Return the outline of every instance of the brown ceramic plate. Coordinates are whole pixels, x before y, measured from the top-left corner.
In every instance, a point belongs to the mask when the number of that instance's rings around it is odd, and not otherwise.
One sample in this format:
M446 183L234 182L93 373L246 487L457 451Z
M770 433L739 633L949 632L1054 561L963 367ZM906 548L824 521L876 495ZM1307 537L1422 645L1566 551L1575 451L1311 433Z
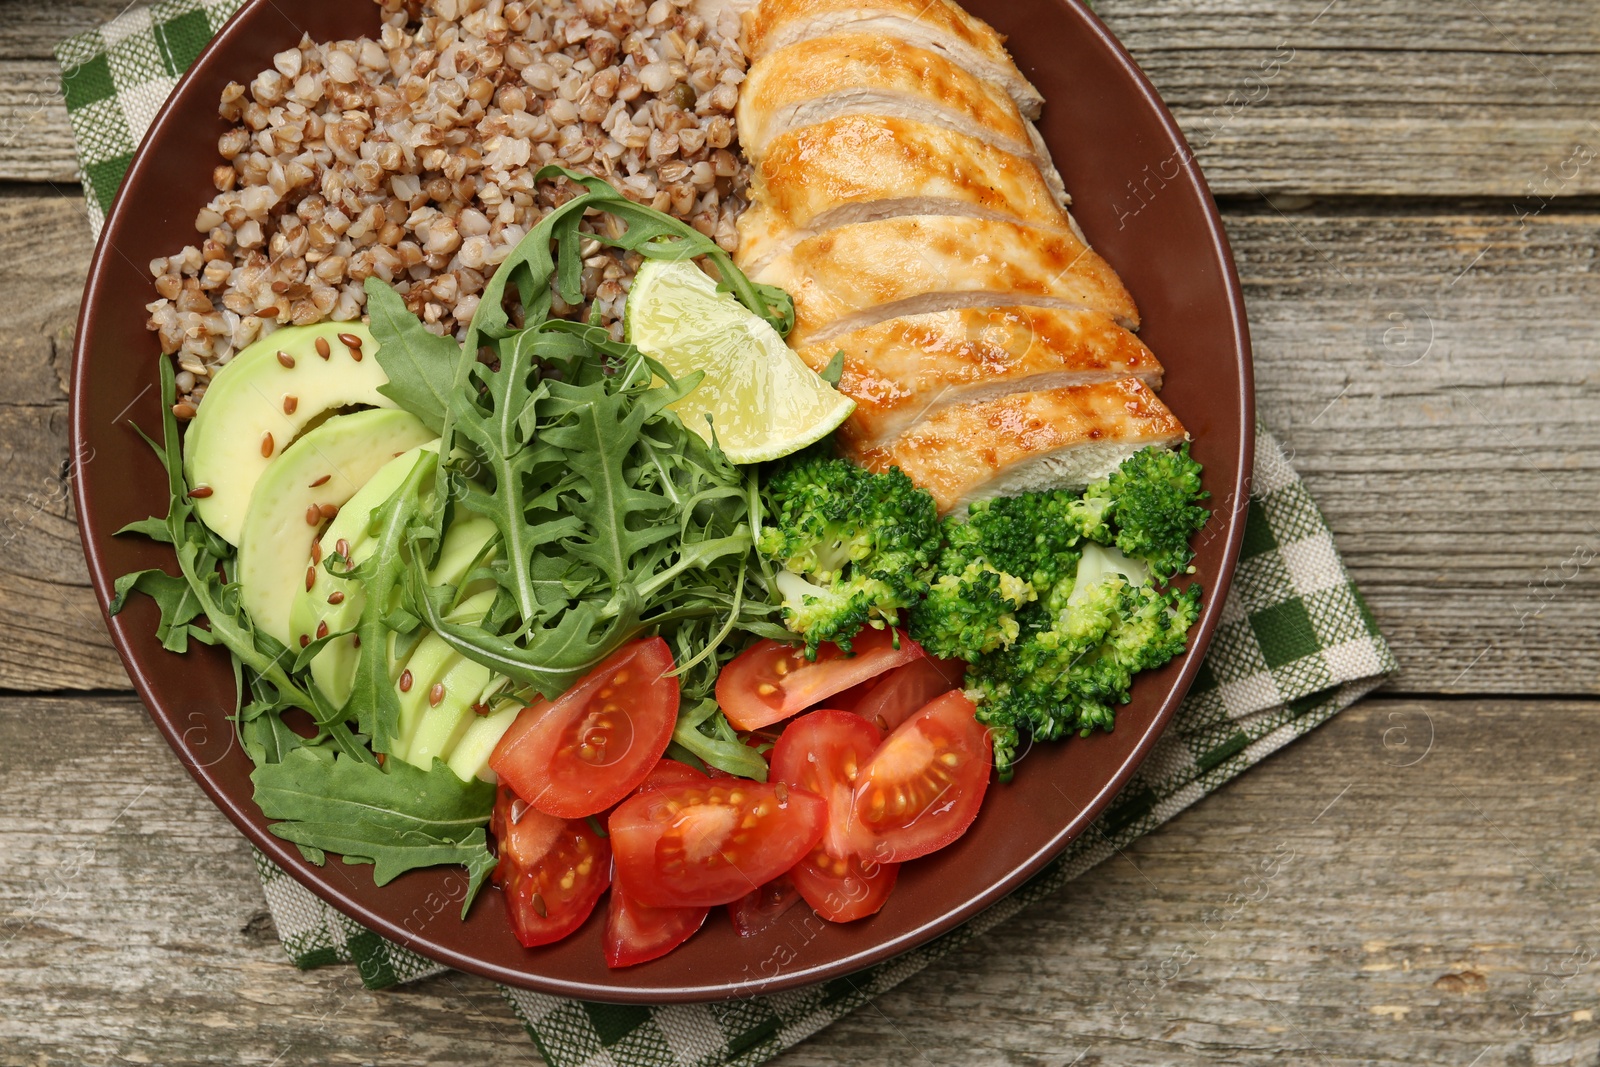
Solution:
M969 0L969 9L1007 33L1017 60L1048 100L1042 128L1075 199L1076 215L1090 239L1125 279L1145 315L1144 337L1168 368L1164 398L1191 431L1216 508L1195 561L1208 598L1188 654L1139 682L1113 733L1038 747L1026 756L1013 783L993 788L972 831L950 848L907 866L886 909L868 920L846 925L784 923L764 936L741 941L718 909L703 932L662 960L614 973L601 962L602 906L578 935L550 949L524 950L514 941L497 892L485 891L465 924L457 918L463 879L455 869L414 872L379 890L366 866L312 865L272 833L251 799L248 758L232 740L232 677L224 657L201 648L181 660L162 651L153 636L157 612L143 598L107 624L133 682L159 728L205 791L254 845L330 904L386 937L453 967L533 990L605 1001L657 1002L707 1000L791 988L851 972L901 953L955 926L1011 891L1060 852L1118 792L1155 742L1189 687L1215 627L1240 546L1252 452L1253 403L1247 323L1227 241L1201 174L1158 95L1093 14L1071 0ZM136 157L97 248L82 306L73 371L72 432L77 447L95 459L81 467L76 489L84 547L102 605L118 574L172 563L163 548L138 538L113 538L115 529L164 508L163 473L128 424L157 428L156 341L143 325L153 290L146 264L195 240L192 219L208 197L221 122L215 106L224 83L247 80L306 32L323 41L375 31L377 8L360 0L254 0L222 31L176 90Z

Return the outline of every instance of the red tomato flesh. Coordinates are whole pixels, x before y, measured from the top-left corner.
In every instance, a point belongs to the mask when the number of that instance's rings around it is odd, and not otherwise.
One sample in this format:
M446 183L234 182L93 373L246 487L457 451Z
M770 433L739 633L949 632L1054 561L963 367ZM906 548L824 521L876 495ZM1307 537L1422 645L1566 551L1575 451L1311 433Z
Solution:
M993 751L988 731L974 719L975 706L959 691L939 697L896 728L875 752L860 774L854 795L855 821L871 841L860 853L881 863L905 862L940 849L961 836L975 819L988 785Z
M799 863L789 873L799 893L822 919L839 923L850 922L876 914L885 904L897 881L900 864L879 862L857 855L842 858L832 856L819 848Z
M585 819L563 820L535 810L502 785L490 820L499 855L493 882L502 889L512 926L520 943L528 948L554 943L574 932L588 918L611 879L610 845Z
M611 889L604 940L604 953L607 966L614 969L632 966L664 956L683 943L701 928L710 909L704 906L655 908L635 903L620 884L614 884Z
M727 905L730 921L739 937L753 937L773 926L791 908L801 899L790 876L786 873Z
M661 758L637 789L641 792L655 788L688 783L709 781L709 776L701 771L677 760Z
M579 818L609 809L638 787L664 753L676 722L679 694L670 648L662 638L631 642L619 649L553 703L541 703L523 710L496 746L489 767L520 797L543 813L563 818Z
M965 675L966 663L956 660L942 660L924 656L886 674L876 681L850 709L882 730L891 731L938 696L961 687Z
M708 907L668 908L652 908L633 901L621 883L614 876L608 907L606 928L604 934L604 952L607 966L614 969L631 966L663 956L684 942L702 926L709 911ZM705 773L678 761L662 758L639 787L638 793L688 783L704 783L710 780Z
M777 783L765 784L739 779L715 779L708 783L685 784L649 790L625 801L610 815L609 828L617 876L634 900L653 907L711 906L731 902L788 870L817 843L823 831L827 806L821 797Z
M856 853L872 842L855 819L854 796L859 777L884 739L878 727L855 713L822 709L799 718L789 725L773 750L772 771L774 778L824 797L828 807L828 825L816 847L797 863L789 874L800 894L822 918L838 922L852 921L878 912L898 879L898 865L863 858Z
M807 660L800 646L764 639L727 664L717 679L716 698L730 723L740 730L754 730L776 723L841 692L913 660L925 657L918 645L900 631L867 629L852 640L854 655L846 655L834 644L821 645L816 661Z

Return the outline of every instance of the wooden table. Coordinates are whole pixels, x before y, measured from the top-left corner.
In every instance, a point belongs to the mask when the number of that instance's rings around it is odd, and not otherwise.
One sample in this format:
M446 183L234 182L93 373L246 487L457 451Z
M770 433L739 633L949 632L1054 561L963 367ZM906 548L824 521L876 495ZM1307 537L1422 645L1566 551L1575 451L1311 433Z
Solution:
M1595 765L1600 756L1600 527L1600 109L1600 8L1583 0L1464 0L1101 0L1102 14L1147 70L1189 132L1223 208L1252 314L1261 416L1291 450L1402 664L1388 687L1080 880L1067 892L780 1058L783 1066L905 1064L1595 1064L1600 912ZM88 588L67 493L66 385L72 324L90 248L50 46L117 13L125 0L0 0L0 456L0 603L7 616L0 652L0 1064L423 1062L478 1065L536 1058L512 1015L487 982L454 975L378 996L363 992L348 968L299 974L284 961L241 839L203 798L132 699Z

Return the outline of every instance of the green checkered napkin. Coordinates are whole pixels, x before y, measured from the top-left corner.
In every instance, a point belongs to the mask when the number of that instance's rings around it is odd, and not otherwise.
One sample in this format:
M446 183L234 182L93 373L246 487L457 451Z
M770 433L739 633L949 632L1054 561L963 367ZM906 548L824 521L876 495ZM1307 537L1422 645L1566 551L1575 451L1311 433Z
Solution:
M1060 857L1022 888L955 931L923 947L856 975L793 992L704 1005L624 1006L579 1002L507 988L503 991L551 1067L713 1067L760 1064L1036 902L1054 897L1065 884L1291 741L1316 727L1375 687L1396 664L1344 568L1324 520L1272 437L1258 431L1252 498L1242 560L1220 625L1194 688L1157 746L1108 811ZM241 0L161 0L130 10L98 31L66 40L57 50L91 213L97 230L137 144L180 75ZM258 853L257 866L280 937L294 962L302 968L353 962L367 987L382 988L440 972L440 966L374 934L333 910Z

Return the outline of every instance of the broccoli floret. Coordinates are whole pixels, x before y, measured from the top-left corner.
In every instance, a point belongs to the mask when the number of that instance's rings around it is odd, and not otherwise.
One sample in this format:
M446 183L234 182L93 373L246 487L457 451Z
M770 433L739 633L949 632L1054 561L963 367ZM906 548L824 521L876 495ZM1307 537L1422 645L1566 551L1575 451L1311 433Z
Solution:
M992 728L997 769L1008 779L1023 733L1037 740L1060 738L1070 731L1086 734L1096 727L1111 728L1115 705L1127 703L1134 674L1163 665L1182 651L1199 609L1200 588L1160 591L1149 584L1143 565L1112 549L1091 545L1086 548L1063 607L1052 614L1042 604L1023 626L1024 636L1011 647L980 658L969 674L970 694L979 705L978 718Z
M815 658L819 644L830 640L849 652L851 639L865 626L897 625L900 614L924 596L942 543L935 501L896 467L884 473L871 473L849 462L812 449L784 463L766 479L762 492L771 517L758 538L757 551L783 568L778 580L787 627L804 636L808 655Z
M1119 548L1124 554L1147 562L1155 579L1163 582L1187 570L1194 553L1189 540L1205 523L1211 513L1198 503L1210 495L1201 489L1202 466L1190 456L1188 443L1176 451L1152 446L1133 455L1106 479L1086 489L1084 502L1104 502L1109 526L1095 534L1085 533L1090 539Z
M1038 598L1032 584L982 562L969 563L960 573L946 573L933 583L925 599L913 610L910 622L911 635L930 655L974 661L984 654L1012 645L1020 633L1016 610Z

